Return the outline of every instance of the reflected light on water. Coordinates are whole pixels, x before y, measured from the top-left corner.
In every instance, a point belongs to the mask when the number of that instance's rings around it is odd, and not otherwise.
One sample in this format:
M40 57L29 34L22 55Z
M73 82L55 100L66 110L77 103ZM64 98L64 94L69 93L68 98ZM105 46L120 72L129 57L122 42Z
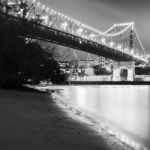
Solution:
M79 107L84 108L88 107L85 105L87 104L86 97L86 93L85 88L81 87L79 87L75 89L76 91L74 92L79 93L76 98L77 103Z
M71 103L69 104L75 105L99 117L99 121L102 118L112 126L119 131L128 135L131 139L135 139L134 140L130 140L127 136L124 136L116 132L110 130L110 134L115 134L115 136L119 138L122 141L128 144L137 149L140 149L140 145L137 143L150 147L150 87L148 86L92 86L68 86L70 87L65 87L65 89L62 94L62 97L63 95L65 101ZM137 141L138 142L133 142L133 141Z

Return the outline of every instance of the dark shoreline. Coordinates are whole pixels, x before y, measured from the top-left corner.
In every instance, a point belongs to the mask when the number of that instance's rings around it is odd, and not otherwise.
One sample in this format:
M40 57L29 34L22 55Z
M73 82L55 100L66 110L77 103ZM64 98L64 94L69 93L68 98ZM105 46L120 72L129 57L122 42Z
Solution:
M57 86L62 86L77 85L150 85L150 81L145 81L147 82L141 81L73 81L69 82L66 82L61 84L57 84L51 85L51 87L55 86L59 85ZM0 89L7 90L20 91L37 93L41 94L40 93L46 94L53 93L55 91L57 91L52 89L50 90L48 89L43 91L41 90L35 89L31 86L32 87L28 86L24 85L25 86L17 86L13 85L15 86L0 86ZM44 87L46 87L45 85Z
M41 93L46 94L50 92L51 91L43 91L36 89L33 88L28 86L17 86L13 85L15 86L0 86L0 90L5 90L12 91L25 92L29 92L43 94ZM52 90L51 90L52 92L54 91Z
M83 123L78 120L77 112L75 112L75 116L68 116L66 112L71 111L71 110L65 107L61 108L58 100L57 102L48 95L39 93L29 92L13 90L0 90L0 111L1 109L0 118L1 116L0 130L1 134L0 135L0 149L4 150L5 149L9 149L22 150L32 149L33 150L46 150L50 149L59 150L94 150L92 149L99 150L97 149L106 150L131 150L131 147L110 135L105 129L100 129L98 133L95 129L91 128L91 125L87 123ZM76 115L77 119L74 119Z

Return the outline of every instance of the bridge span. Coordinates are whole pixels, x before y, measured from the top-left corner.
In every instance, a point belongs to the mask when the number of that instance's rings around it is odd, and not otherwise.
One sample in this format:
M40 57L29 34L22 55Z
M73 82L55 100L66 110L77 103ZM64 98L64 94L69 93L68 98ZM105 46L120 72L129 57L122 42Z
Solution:
M73 48L93 54L111 59L119 62L122 61L133 61L137 63L148 63L148 58L145 53L145 51L140 41L133 22L130 23L116 24L107 31L106 32L102 32L98 30L77 21L65 16L62 14L50 9L41 3L34 0L30 1L23 1L25 2L20 1L20 3L15 2L12 0L10 0L4 5L12 7L19 7L18 12L14 11L9 12L5 9L0 13L0 17L2 20L0 26L0 30L11 33L26 37L27 38L38 39L62 45ZM24 4L24 7L20 7L21 3Z

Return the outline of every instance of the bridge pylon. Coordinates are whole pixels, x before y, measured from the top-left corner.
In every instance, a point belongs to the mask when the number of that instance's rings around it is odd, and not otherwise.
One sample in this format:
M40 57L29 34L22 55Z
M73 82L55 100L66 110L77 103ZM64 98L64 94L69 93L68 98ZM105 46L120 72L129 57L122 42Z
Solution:
M115 81L134 81L135 71L135 63L134 61L130 61L116 62L114 60L113 65L113 76L112 80Z

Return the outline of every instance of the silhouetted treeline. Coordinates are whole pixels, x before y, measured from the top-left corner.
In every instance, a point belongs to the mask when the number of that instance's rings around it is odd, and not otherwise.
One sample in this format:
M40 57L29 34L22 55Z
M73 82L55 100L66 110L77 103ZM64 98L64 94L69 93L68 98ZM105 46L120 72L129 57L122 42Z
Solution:
M0 33L0 86L6 86L4 87L15 86L21 86L24 84L38 84L42 81L49 81L53 83L60 83L64 81L65 79L65 75L61 74L59 65L57 61L55 61L55 57L57 57L57 50L56 46L40 41L30 39L25 37L19 36L9 32L4 32L1 28ZM1 2L0 3L0 13L4 11L6 8L2 7L5 5ZM5 24L5 20L4 19L0 17L0 26ZM8 8L7 9L11 9L12 8ZM4 12L7 13L7 11Z

